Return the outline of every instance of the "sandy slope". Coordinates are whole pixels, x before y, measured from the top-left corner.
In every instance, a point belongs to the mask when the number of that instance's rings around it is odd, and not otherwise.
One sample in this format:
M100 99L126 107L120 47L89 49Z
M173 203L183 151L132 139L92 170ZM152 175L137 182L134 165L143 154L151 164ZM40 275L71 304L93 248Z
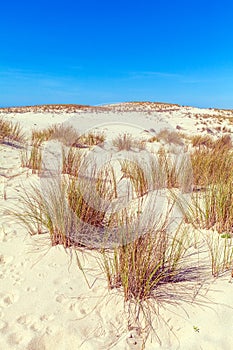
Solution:
M91 288L87 284L81 271L77 266L75 255L59 246L50 247L48 235L30 237L25 229L17 224L13 218L7 215L7 210L20 204L20 195L33 177L30 172L20 167L20 150L9 145L0 145L0 350L30 350L113 349L117 350L140 349L146 332L139 334L135 323L129 331L127 309L120 291L109 292L93 252L78 252ZM175 349L190 350L197 349L208 350L231 349L233 340L233 300L232 296L233 286L228 275L213 281L208 271L191 282L184 282L160 287L157 294L157 301L152 301L151 306L156 312L151 314L154 330L147 340L145 350L165 349ZM20 122L28 133L34 127L41 128L55 123L61 123L69 119L75 120L83 131L96 126L107 133L109 137L120 131L125 131L125 123L132 124L127 126L129 132L144 136L155 129L164 123L174 128L179 125L185 133L194 134L206 127L210 129L218 136L221 132L214 127L226 125L231 130L231 122L227 120L220 124L212 115L227 115L227 111L200 110L189 107L174 107L171 112L166 105L163 111L150 108L150 113L129 110L133 106L115 107L115 110L95 112L63 113L35 113L34 111L22 113L1 113L4 118ZM206 253L196 259L197 268L206 263Z

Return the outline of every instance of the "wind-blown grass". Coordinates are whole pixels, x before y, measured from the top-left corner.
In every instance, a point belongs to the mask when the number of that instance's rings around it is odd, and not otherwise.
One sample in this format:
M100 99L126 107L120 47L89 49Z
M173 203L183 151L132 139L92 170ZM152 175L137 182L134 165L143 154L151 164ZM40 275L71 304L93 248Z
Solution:
M227 145L227 147L219 147L212 149L207 148L203 149L198 149L194 150L191 154L191 158L193 173L193 181L194 185L199 186L206 186L210 184L227 181L232 176L233 158L233 154L232 149L229 149Z
M154 295L155 290L159 284L166 282L171 282L176 280L182 268L184 262L183 260L188 248L188 233L180 226L173 232L168 233L168 222L165 220L162 226L158 228L148 225L148 231L141 235L140 231L137 237L137 232L130 232L130 227L127 226L128 231L123 234L132 235L135 237L127 244L116 247L112 253L102 250L102 267L106 275L109 288L123 288L125 301L130 300L145 300Z
M60 141L63 145L70 146L78 139L79 135L78 131L75 129L70 125L64 125L54 124L47 128L40 130L33 130L32 135L32 143L36 143L40 145L44 142L50 140L55 140L53 139Z
M119 179L110 163L99 171L95 164L85 164L85 155L88 150L76 149L81 144L95 145L104 140L100 137L94 140L91 134L89 141L83 137L81 142L80 135L68 148L66 140L63 149L63 165L61 178L49 179L47 185L43 185L41 190L33 186L31 193L24 193L24 213L17 216L28 228L31 234L49 232L52 245L61 244L68 248L72 246L76 249L80 246L99 250L101 265L106 276L109 288L122 288L125 300L145 300L152 297L161 283L177 281L183 268L190 244L188 229L183 222L172 229L170 220L171 206L160 219L153 217L154 212L148 210L146 219L142 214L145 197L153 191L168 190L172 193L176 190L183 192L191 191L192 175L188 157L185 152L181 154L172 153L162 147L154 158L151 154L145 162L138 162L128 159L119 161L122 175L130 180L138 203L135 213L127 207L117 212L112 211L112 203L118 199L118 183ZM208 148L197 146L191 155L195 184L204 184L204 192L195 192L189 213L183 217L193 221L196 226L207 229L213 228L220 233L231 233L233 229L233 190L231 171L233 163L232 152L228 137ZM212 272L216 277L232 264L232 251L226 239L226 247L222 250L217 247L214 241L208 240L207 244L210 253ZM34 143L40 147L47 139L56 138L63 140L64 129L54 132L43 132L33 136ZM136 144L129 135L125 134L115 139L115 147L119 150L132 150ZM174 194L172 208L179 202ZM42 171L41 184L46 184ZM90 170L85 176L85 167ZM140 221L143 216L143 229ZM30 161L35 158L31 153Z
M206 234L206 240L211 261L212 275L217 276L233 267L233 254L231 238L233 231L233 178L232 174L233 164L233 156L231 140L228 134L211 143L208 147L196 149L191 155L193 167L194 181L196 188L202 189L192 194L192 205L193 219L197 227L208 230ZM215 234L212 233L214 229Z
M21 127L19 123L13 123L2 118L0 118L0 143L4 143L7 142L7 143L15 141L18 142L23 142L24 140L24 134Z
M63 147L62 150L62 173L71 175L75 177L79 176L78 175L82 160L83 155L79 148L77 149L73 147L69 147L68 149L65 147Z
M33 174L40 173L40 172L42 169L42 150L40 144L37 143L36 140L34 140L32 145L31 146L27 146L25 149L21 150L21 166L24 167L31 169Z
M21 197L21 206L22 204L21 212L14 212L13 214L19 221L19 222L25 226L31 235L40 234L48 232L50 235L52 245L61 244L65 247L71 246L71 238L76 229L75 221L75 217L67 204L66 187L66 183L57 179L54 179L50 182L46 182L45 186L31 185L29 190L28 188Z
M205 228L207 229L214 228L220 233L228 232L231 233L233 232L233 187L232 178L227 181L209 185L203 192L198 192L193 195L193 205L195 209L195 213L194 214L197 222L201 228Z

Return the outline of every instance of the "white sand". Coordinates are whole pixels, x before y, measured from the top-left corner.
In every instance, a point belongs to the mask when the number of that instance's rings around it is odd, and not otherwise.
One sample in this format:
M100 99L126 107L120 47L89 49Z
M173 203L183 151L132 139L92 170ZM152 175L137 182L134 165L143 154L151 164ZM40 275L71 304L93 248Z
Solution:
M105 279L97 263L94 252L79 252L78 255L82 262L90 287L86 283L82 272L77 265L75 255L60 246L51 247L48 235L32 236L11 217L7 216L7 209L14 208L20 204L20 194L34 176L20 166L20 150L8 145L0 145L0 350L33 350L112 349L116 350L141 349L145 332L139 335L135 323L133 329L128 329L128 315L121 291L108 291ZM150 305L156 313L151 312L154 331L150 333L145 346L145 350L168 349L191 350L195 349L210 350L227 350L232 348L233 338L233 300L232 296L233 286L230 282L230 273L216 280L211 277L210 271L205 271L195 281L164 285L158 288L157 300L151 300ZM68 115L64 113L0 113L4 118L19 122L28 133L34 127L41 128L75 118L82 131L95 126L110 136L126 131L142 136L149 135L142 130L156 129L158 125L157 121L166 118L167 124L175 129L178 124L184 133L195 134L203 128L211 128L217 137L222 133L214 128L220 124L212 116L201 119L202 114L233 116L225 111L202 110L189 107L176 107L174 111L153 111L149 114L140 112L122 112L94 113L88 112ZM204 252L195 263L200 265L208 262L207 256ZM230 130L230 120L224 122ZM197 291L196 299L192 298ZM195 114L200 115L196 119Z

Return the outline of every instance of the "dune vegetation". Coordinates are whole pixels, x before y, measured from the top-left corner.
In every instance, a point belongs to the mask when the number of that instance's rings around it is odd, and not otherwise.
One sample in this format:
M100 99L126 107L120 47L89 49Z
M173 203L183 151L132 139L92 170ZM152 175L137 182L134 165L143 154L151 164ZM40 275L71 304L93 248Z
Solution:
M11 223L15 220L23 226L22 232L27 231L29 242L44 241L54 255L60 248L80 270L81 275L91 291L93 279L90 272L94 265L95 273L104 285L106 296L117 295L121 300L127 314L128 329L137 329L147 337L153 329L154 319L159 318L159 309L162 300L166 305L179 304L179 297L176 293L180 291L186 302L192 304L211 281L221 281L220 276L233 276L233 205L232 184L233 148L231 134L217 129L217 124L212 124L212 130L216 130L215 134L202 131L195 133L179 126L175 129L145 129L137 135L131 134L125 130L108 134L107 128L94 128L82 133L68 124L54 124L40 129L32 127L25 136L19 123L13 123L1 118L0 123L0 142L4 152L14 151L12 158L15 162L8 170L6 155L2 169L4 191L3 200L7 207L9 197L13 203L4 212ZM10 182L15 174L12 167L16 164L24 182L20 185L15 182L15 194L11 188ZM89 256L94 260L89 266ZM209 120L204 116L204 123Z
M206 230L205 243L209 250L210 264L213 276L217 276L226 271L232 269L232 233L233 229L232 170L233 158L231 139L226 135L215 141L208 136L199 136L182 140L179 133L162 131L153 139L136 141L130 134L119 134L112 143L117 152L135 149L140 152L146 149L146 142L158 143L162 140L170 144L179 146L189 142L189 153L192 169L192 190L189 182L189 202L181 201L177 194L177 190L184 190L180 185L180 178L186 178L184 164L177 165L177 160L161 144L156 157L150 157L149 164L142 166L133 161L119 160L122 178L127 178L134 194L134 209L121 209L116 212L111 212L110 203L118 198L117 186L119 179L113 166L98 171L96 164L92 164L92 168L87 182L79 174L89 167L86 155L93 146L102 144L105 139L104 135L92 133L81 136L70 127L61 128L55 125L47 129L33 131L30 146L22 151L21 158L22 166L26 167L43 179L43 148L48 140L59 140L62 144L62 167L61 176L51 178L42 189L38 185L34 185L22 195L23 213L14 213L32 235L49 232L52 245L61 244L66 248L96 249L99 253L100 265L106 277L109 289L123 288L125 300L142 300L156 296L156 288L161 284L183 279L194 244L189 224L197 230ZM153 211L148 211L142 230L140 222L144 208L142 203L148 193L166 189L169 205L164 206L164 212L157 215ZM175 207L179 207L182 214L182 220L172 228L171 214ZM12 139L16 130L20 130L18 125L12 132ZM102 199L107 199L107 204L103 205Z

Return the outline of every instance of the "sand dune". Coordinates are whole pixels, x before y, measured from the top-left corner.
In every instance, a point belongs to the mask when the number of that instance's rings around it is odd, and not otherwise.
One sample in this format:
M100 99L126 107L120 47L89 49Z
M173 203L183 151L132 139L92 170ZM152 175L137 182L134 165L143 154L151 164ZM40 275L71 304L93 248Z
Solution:
M128 311L129 305L124 303L122 290L108 290L106 281L97 262L96 252L84 250L78 252L88 283L85 279L82 271L78 268L74 252L59 245L52 247L48 234L30 236L25 228L19 225L13 217L8 215L9 210L22 206L20 197L31 181L37 181L37 175L32 175L31 170L21 167L20 148L7 142L0 144L0 350L32 350L111 349L118 350L141 349L146 336L146 330L140 330L130 317ZM162 285L159 289L156 300L151 300L151 322L155 330L150 332L145 345L145 350L168 349L192 350L197 349L208 350L231 349L233 340L233 303L230 273L216 279L211 276L208 268L201 274L202 261L206 268L207 253L203 252L197 257L198 277L193 281ZM216 138L232 131L233 111L194 108L175 105L152 103L124 103L99 107L83 107L77 106L63 107L28 107L13 109L0 109L0 118L20 123L28 137L33 129L41 129L56 123L76 123L81 133L92 128L106 132L107 139L111 139L120 132L128 131L138 138L152 137L158 129L165 125L171 130L179 130L187 135L210 134Z

